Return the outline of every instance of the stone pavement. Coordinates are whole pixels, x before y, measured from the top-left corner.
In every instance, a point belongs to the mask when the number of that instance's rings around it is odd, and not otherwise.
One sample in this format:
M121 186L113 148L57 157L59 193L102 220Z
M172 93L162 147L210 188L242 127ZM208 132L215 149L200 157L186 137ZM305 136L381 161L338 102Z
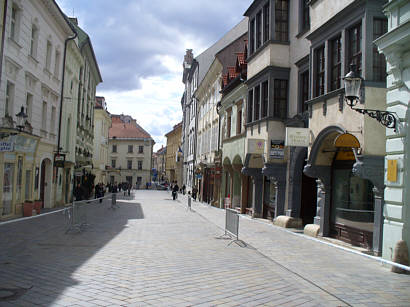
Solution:
M267 223L244 218L240 218L240 238L248 244L245 248L218 237L223 234L224 210L193 202L193 211L186 210L186 198L182 197L177 201L173 201L169 191L136 191L132 199L125 198L118 201L120 208L109 211L110 201L87 205L87 226L83 232L71 232L66 235L67 223L66 216L60 212L7 224L0 224L0 297L5 297L10 293L15 295L7 299L0 299L0 306L241 306L410 306L410 276L394 274L374 261L333 248L284 231Z

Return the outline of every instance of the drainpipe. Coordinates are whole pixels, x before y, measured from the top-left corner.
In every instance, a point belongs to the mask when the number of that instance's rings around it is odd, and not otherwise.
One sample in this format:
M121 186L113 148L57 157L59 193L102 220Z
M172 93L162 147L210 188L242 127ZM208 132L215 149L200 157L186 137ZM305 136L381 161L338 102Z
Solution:
M60 153L60 149L61 149L60 145L61 141L61 130L62 114L63 110L64 94L65 71L66 57L67 46L69 41L74 39L76 38L78 34L68 21L67 21L70 26L70 27L74 33L74 36L70 37L65 40L63 56L63 62L61 90L60 102L59 123L58 136L57 153Z
M1 42L2 44L0 52L0 83L1 85L2 67L3 62L4 46L5 36L6 20L7 12L8 0L5 0L4 4L3 13L3 24Z

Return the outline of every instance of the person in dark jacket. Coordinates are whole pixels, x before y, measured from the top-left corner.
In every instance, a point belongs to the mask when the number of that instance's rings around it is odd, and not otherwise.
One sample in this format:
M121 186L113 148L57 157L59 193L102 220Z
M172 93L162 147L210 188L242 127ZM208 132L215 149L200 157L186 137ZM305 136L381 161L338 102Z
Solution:
M172 189L172 191L173 200L176 200L178 191L179 191L179 187L176 181Z

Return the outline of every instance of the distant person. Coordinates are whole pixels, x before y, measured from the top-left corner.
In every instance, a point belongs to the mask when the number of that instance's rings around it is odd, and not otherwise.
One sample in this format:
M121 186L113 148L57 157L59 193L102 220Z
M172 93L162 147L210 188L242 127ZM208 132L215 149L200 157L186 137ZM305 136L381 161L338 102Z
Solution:
M198 190L195 185L192 190L192 198L196 201Z
M177 198L177 194L179 190L179 187L176 181L173 187L172 192L173 200L176 200Z
M184 196L186 192L186 188L185 183L182 187L182 193Z

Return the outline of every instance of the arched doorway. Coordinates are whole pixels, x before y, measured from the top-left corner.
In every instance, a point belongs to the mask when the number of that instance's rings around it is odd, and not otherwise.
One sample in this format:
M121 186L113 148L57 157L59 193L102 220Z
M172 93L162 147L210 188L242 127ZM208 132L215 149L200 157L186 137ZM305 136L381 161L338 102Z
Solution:
M52 184L51 179L51 160L47 158L42 161L41 165L40 184L40 198L42 201L42 207L45 208L49 208L50 206L51 194L51 188Z

